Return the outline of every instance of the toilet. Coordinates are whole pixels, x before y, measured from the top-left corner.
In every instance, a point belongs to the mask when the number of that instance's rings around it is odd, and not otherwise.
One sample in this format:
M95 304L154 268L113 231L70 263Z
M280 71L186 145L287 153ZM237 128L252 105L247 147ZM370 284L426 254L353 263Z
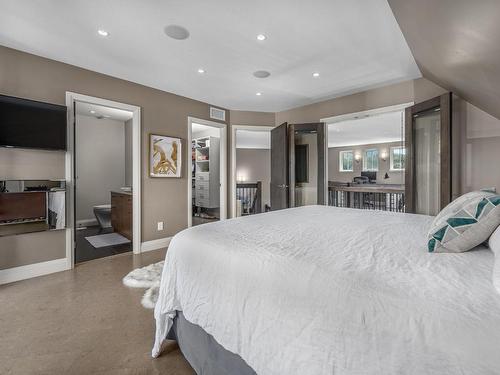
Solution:
M97 221L101 229L111 228L111 206L110 204L106 204L104 205L98 205L93 207L93 211Z

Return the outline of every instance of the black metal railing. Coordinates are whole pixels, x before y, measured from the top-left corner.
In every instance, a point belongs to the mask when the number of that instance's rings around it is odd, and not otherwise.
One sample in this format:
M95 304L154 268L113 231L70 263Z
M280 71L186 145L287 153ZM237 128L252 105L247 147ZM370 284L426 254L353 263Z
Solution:
M262 212L262 183L259 181L255 183L237 183L236 188L236 199L241 202L241 216L256 214Z
M328 193L328 204L331 206L363 209L388 211L397 212L405 212L405 200L404 192L396 189L387 189L382 187L376 191L365 191L369 189L374 190L378 189L373 187L367 188L361 185L358 187L349 186L351 187L329 186Z

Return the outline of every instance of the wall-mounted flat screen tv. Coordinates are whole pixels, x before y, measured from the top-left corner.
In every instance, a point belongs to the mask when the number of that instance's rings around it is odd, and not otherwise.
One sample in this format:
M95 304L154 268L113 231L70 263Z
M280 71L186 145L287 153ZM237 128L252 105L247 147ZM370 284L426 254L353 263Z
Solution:
M0 147L12 147L42 149L53 150L66 150L66 136L67 112L65 106L56 105L18 98L8 96L0 95Z

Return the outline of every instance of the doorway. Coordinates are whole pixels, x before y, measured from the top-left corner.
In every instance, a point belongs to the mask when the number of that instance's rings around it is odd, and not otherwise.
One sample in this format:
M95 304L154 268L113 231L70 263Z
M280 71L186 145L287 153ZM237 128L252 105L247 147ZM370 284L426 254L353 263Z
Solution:
M404 136L405 126L405 109L414 103L406 103L399 105L391 106L324 119L327 125L328 151L327 161L328 165L328 205L340 207L401 212L405 212L405 166L406 150Z
M325 123L290 124L284 123L275 128L271 132L271 184L270 188L271 204L271 210L278 210L290 207L296 207L304 205L325 204L327 198L326 149Z
M431 215L435 215L449 203L459 190L459 174L452 175L452 151L460 148L459 139L460 129L458 123L453 123L453 93L447 93L440 96L415 105L406 109L406 130L405 135L408 148L408 160L406 172L406 191L408 212ZM452 131L456 132L452 138Z
M250 215L265 212L270 210L271 148L271 130L275 127L271 126L232 125L231 168L231 217L236 217Z
M189 164L188 187L188 226L198 225L226 219L226 182L227 178L226 153L226 125L210 121L188 117L188 156Z
M68 222L72 226L67 237L67 255L71 260L71 265L82 262L128 251L140 252L140 155L140 111L138 107L73 93L67 93L68 116L68 149L66 161L66 180L69 186Z

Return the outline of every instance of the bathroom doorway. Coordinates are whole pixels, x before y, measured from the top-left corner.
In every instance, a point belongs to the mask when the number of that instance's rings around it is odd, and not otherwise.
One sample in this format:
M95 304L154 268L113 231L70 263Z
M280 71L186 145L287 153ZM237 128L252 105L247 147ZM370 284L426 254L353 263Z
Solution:
M140 214L134 216L134 212L140 212L139 200L140 164L140 112L138 107L80 95L68 93L68 106L71 106L70 117L70 148L67 155L71 157L70 164L72 168L67 171L67 182L71 185L69 201L68 221L71 225L72 264L84 262L129 251L140 252Z
M76 102L75 129L75 216L76 222L75 263L77 263L130 251L132 250L132 148L132 112L88 103Z

